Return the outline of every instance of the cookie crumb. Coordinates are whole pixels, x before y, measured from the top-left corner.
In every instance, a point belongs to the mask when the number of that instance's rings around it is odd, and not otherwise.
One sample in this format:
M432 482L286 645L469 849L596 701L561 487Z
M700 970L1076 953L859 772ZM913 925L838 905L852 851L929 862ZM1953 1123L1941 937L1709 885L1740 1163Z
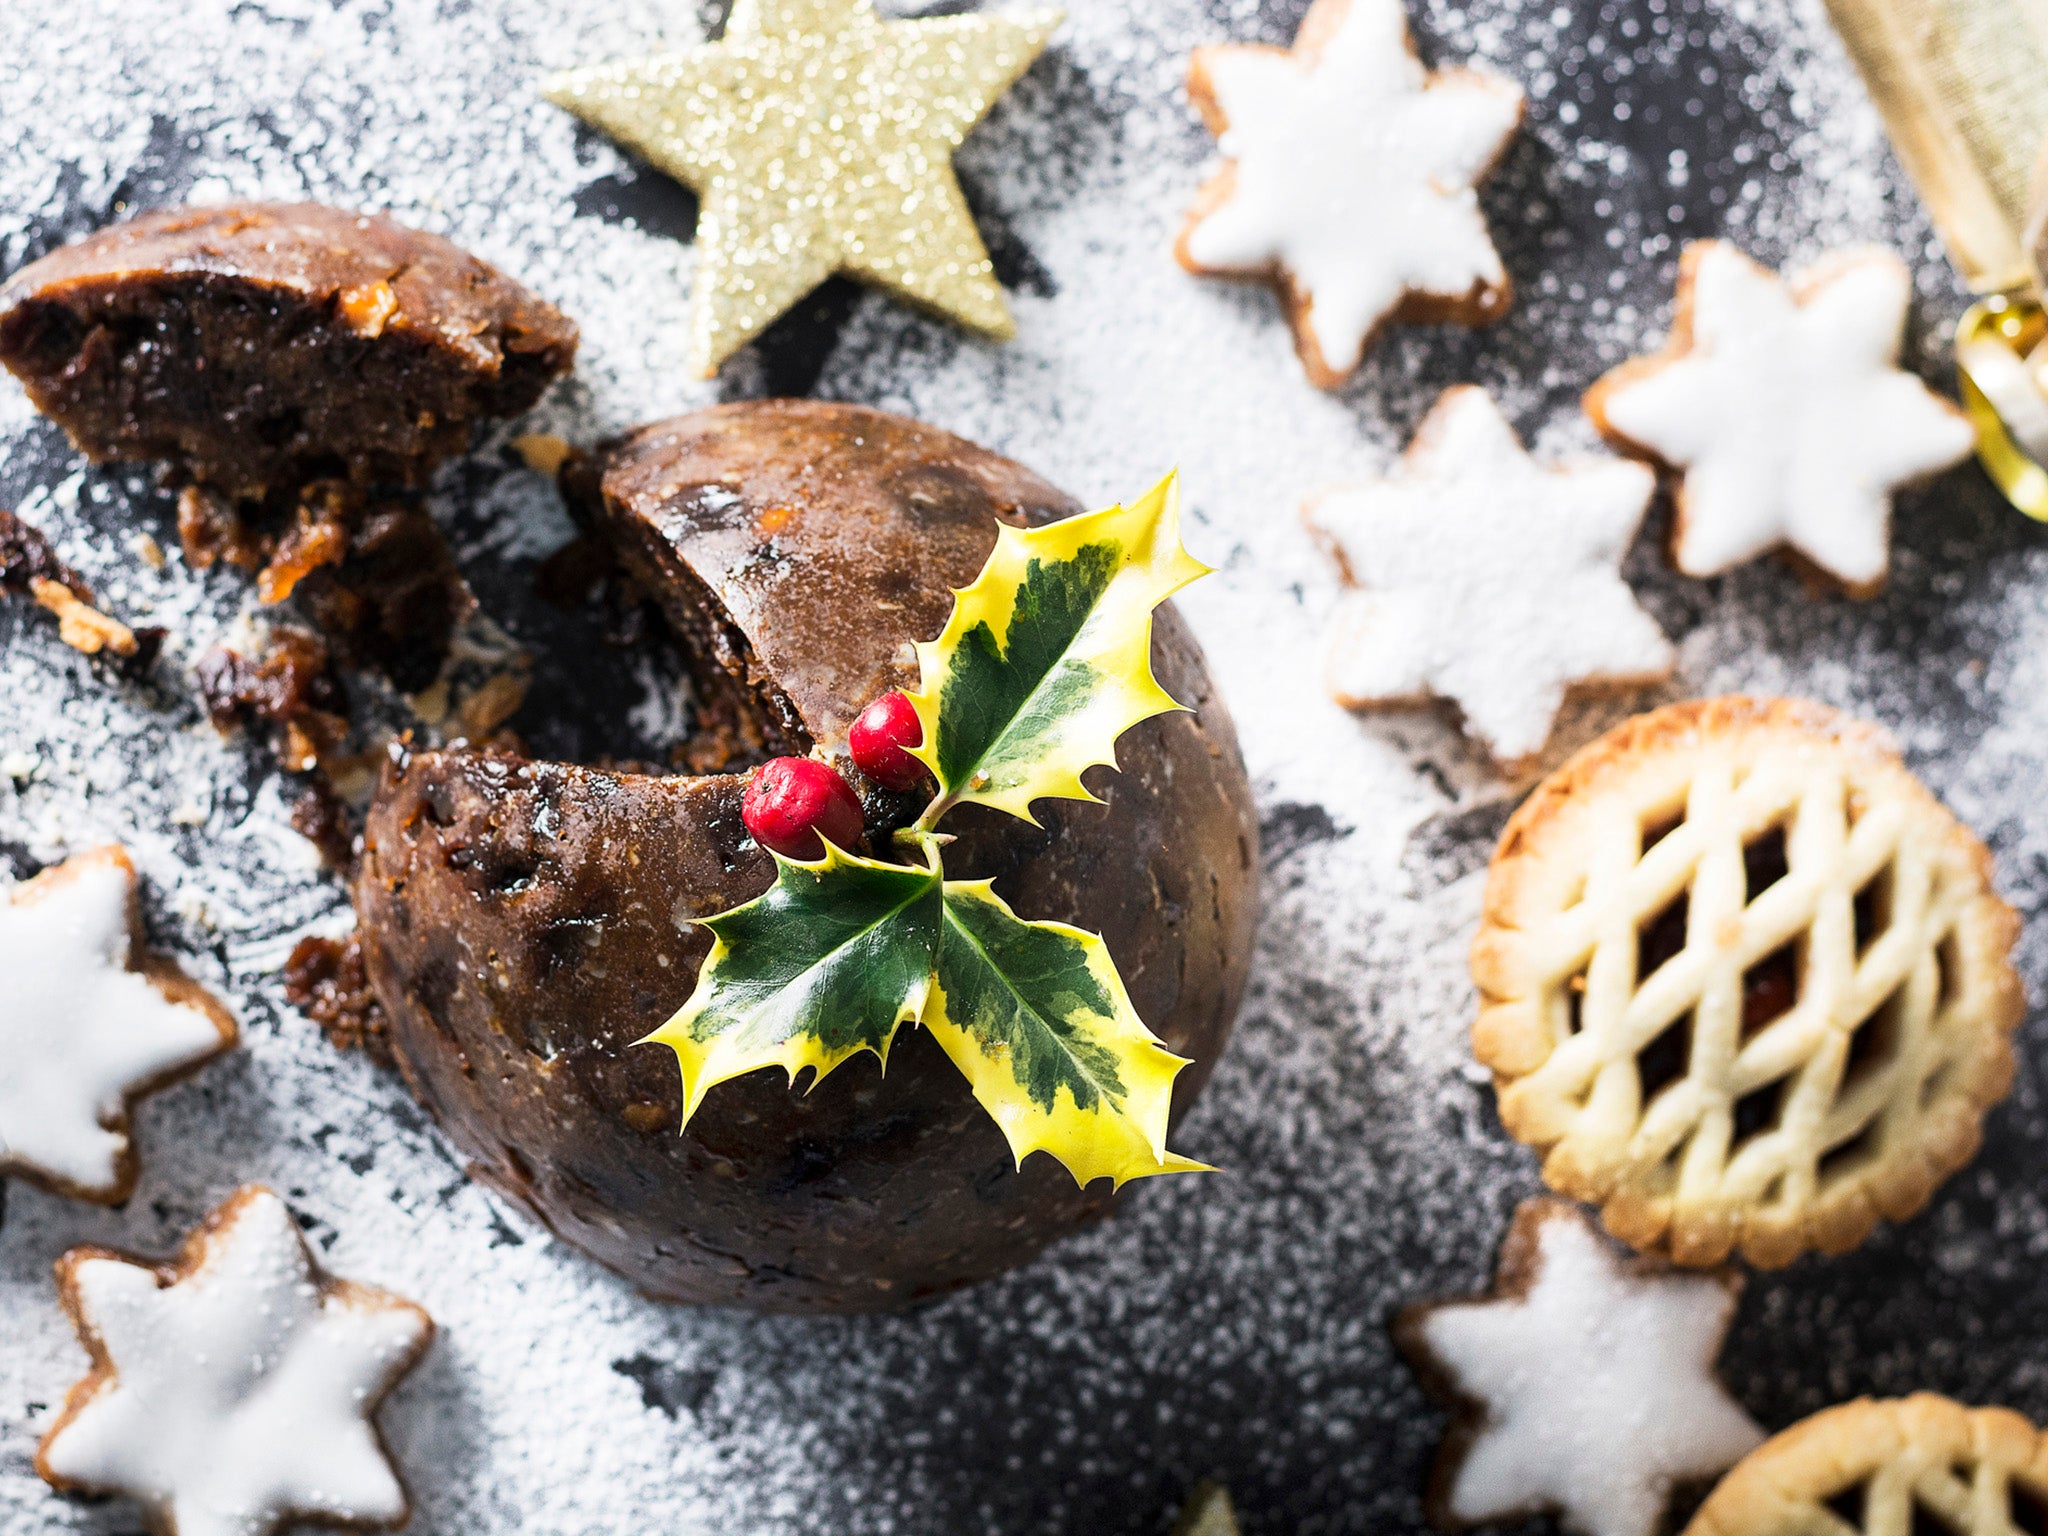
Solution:
M490 737L523 703L529 685L525 678L513 673L500 672L492 676L464 699L456 712L462 735L471 741L481 741Z
M64 583L44 576L31 579L31 592L38 604L58 617L60 638L68 645L86 655L95 655L105 650L122 657L132 656L137 652L138 642L134 633L126 626L83 601Z
M555 476L574 451L566 440L553 434L527 434L512 439L510 445L531 471L550 477Z

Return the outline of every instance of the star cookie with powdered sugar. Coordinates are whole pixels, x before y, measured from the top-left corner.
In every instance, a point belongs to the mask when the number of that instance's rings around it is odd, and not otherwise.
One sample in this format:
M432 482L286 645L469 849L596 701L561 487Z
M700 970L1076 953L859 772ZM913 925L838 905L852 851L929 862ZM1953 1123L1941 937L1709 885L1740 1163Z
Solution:
M1282 291L1301 361L1313 384L1326 389L1342 386L1386 322L1485 324L1505 311L1513 291L1478 204L1476 189L1499 160L1520 121L1524 94L1508 80L1474 69L1425 70L1413 50L1400 0L1314 0L1291 48L1224 44L1196 49L1190 61L1189 94L1218 141L1227 164L1200 191L1174 247L1179 263L1193 274L1271 278Z
M58 1193L107 1204L121 1203L133 1190L138 1171L127 1125L132 1100L189 1072L234 1044L238 1028L225 1007L168 961L141 951L136 910L136 873L124 849L110 845L77 855L0 896L0 1175L21 1175Z
M1897 366L1911 291L1910 273L1894 254L1874 247L1837 251L1787 283L1727 242L1710 240L1689 245L1681 260L1672 338L1661 353L1632 360L1607 373L1586 397L1586 409L1602 433L1622 450L1657 462L1678 474L1672 561L1687 576L1712 577L1771 551L1782 551L1822 584L1867 598L1886 580L1892 493L1962 461L1975 447L1975 430L1962 411Z
M1303 508L1310 531L1338 561L1346 585L1333 620L1327 678L1334 697L1351 708L1398 706L1444 698L1460 706L1468 729L1511 769L1540 752L1569 687L1651 682L1670 675L1673 648L1618 573L1654 490L1654 475L1626 459L1593 458L1549 468L1532 460L1485 390L1457 385L1439 396L1392 474L1380 480L1322 492Z
M36 1470L61 1491L125 1497L140 1503L153 1536L266 1536L289 1523L306 1521L358 1529L395 1529L408 1519L409 1502L371 1419L382 1399L423 1353L434 1333L428 1314L408 1300L320 1272L283 1200L253 1184L237 1191L194 1232L175 1261L158 1266L97 1248L74 1248L57 1262L58 1291L93 1362L36 1454Z
M1492 1296L1406 1307L1395 1323L1395 1338L1429 1391L1452 1408L1453 1422L1439 1455L1425 1507L1433 1524L1449 1530L1549 1511L1580 1536L1653 1536L1675 1484L1718 1475L1763 1442L1762 1431L1719 1382L1714 1371L1741 1285L1732 1273L1677 1272L1656 1261L1624 1260L1573 1204L1538 1198L1520 1206L1502 1249Z

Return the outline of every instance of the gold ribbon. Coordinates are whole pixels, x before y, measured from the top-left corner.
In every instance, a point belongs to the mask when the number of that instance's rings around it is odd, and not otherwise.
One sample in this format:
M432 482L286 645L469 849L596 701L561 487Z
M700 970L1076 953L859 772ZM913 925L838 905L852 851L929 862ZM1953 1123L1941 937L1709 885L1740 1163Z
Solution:
M1829 8L1884 120L1898 158L1913 181L1964 278L1980 298L1957 323L1955 346L1962 402L1978 428L1978 455L1992 481L2025 515L2048 522L2048 318L2041 307L2036 242L2040 219L2035 167L2048 137L2048 0L1828 0Z
M2048 134L2048 0L1828 0L1829 10L1881 113L1897 154L1970 286L1979 293L2005 292L2037 281L2027 242L2035 161Z
M2043 396L2040 367L2048 358L2041 345L2048 336L2048 315L2029 294L1997 294L1973 304L1959 321L1956 332L1956 358L1962 403L1978 429L1977 456L1990 478L2017 509L2037 521L2048 521L2048 399Z

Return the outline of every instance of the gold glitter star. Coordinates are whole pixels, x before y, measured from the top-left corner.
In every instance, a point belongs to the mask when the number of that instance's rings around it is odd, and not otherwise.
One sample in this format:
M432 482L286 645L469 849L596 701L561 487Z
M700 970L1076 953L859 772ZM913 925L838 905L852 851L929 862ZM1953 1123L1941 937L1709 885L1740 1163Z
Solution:
M1034 59L1061 18L1058 11L883 21L868 0L736 0L722 41L704 47L566 73L546 83L549 98L696 190L700 200L690 362L705 377L831 274L844 271L999 340L1015 328L950 163L966 134Z

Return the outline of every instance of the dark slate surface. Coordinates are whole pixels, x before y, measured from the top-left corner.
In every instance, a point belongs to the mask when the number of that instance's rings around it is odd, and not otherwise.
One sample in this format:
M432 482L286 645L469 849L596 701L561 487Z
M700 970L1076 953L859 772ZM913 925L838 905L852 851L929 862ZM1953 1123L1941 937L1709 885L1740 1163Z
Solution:
M132 1512L59 1502L28 1473L28 1453L78 1364L46 1282L49 1259L83 1237L160 1251L241 1178L278 1182L338 1267L422 1297L445 1338L386 1416L428 1532L597 1531L1160 1533L1197 1477L1227 1482L1249 1533L1410 1531L1440 1422L1389 1348L1383 1322L1402 1301L1481 1286L1509 1211L1537 1182L1462 1059L1463 950L1508 795L1439 720L1351 723L1315 702L1315 634L1330 578L1292 529L1292 499L1392 452L1438 387L1471 377L1495 387L1525 431L1583 439L1575 397L1606 364L1660 333L1678 240L1726 231L1772 262L1871 237L1915 256L1923 301L1914 341L1940 383L1938 335L1964 302L1814 4L1428 5L1417 14L1426 52L1480 56L1534 87L1529 126L1484 198L1524 297L1493 331L1400 333L1334 404L1298 384L1265 297L1181 280L1157 253L1211 146L1174 100L1177 55L1199 40L1289 38L1301 3L1090 4L962 158L963 179L1025 320L1026 342L999 355L838 282L807 300L712 390L676 370L690 195L532 101L536 69L689 38L690 17L491 0L19 3L0 14L0 115L20 143L0 165L0 273L125 212L225 189L388 204L507 261L584 321L587 363L533 423L583 439L722 395L812 391L913 410L1025 455L1092 498L1128 491L1176 454L1188 471L1199 550L1225 573L1190 609L1237 704L1264 811L1268 910L1255 985L1230 1056L1181 1140L1228 1175L1139 1191L1119 1218L1020 1274L904 1318L798 1321L666 1312L644 1304L477 1191L397 1083L329 1049L278 1000L273 969L296 932L346 922L334 883L293 859L275 769L257 747L212 739L183 670L245 602L233 576L144 571L126 548L138 528L173 546L169 502L138 472L91 471L14 397L0 408L0 504L19 504L131 612L153 603L174 649L151 686L118 685L65 652L18 603L0 610L0 850L17 874L104 835L131 840L151 881L151 930L229 992L248 1019L249 1049L150 1108L144 1190L123 1213L92 1213L16 1188L0 1251L0 1533L132 1530ZM1808 691L1887 721L1917 766L1995 845L2004 889L2030 922L2019 958L2036 999L2048 964L2035 922L2048 889L2041 797L2043 539L1967 468L1901 504L1895 581L1874 604L1813 603L1775 566L1696 584L1663 567L1660 510L1627 571L1686 657L1670 696L1738 687ZM2042 1020L1979 1157L1914 1224L1749 1284L1726 1358L1732 1388L1773 1429L1844 1396L1930 1388L2048 1418ZM539 749L578 756L656 750L674 727L657 703L673 660L623 665L597 639L601 616L557 611L532 595L533 569L570 531L551 495L499 438L444 476L435 500L488 611L539 658L525 728ZM1568 720L1561 748L1619 715L1606 705ZM1124 354L1153 371L1125 391Z

